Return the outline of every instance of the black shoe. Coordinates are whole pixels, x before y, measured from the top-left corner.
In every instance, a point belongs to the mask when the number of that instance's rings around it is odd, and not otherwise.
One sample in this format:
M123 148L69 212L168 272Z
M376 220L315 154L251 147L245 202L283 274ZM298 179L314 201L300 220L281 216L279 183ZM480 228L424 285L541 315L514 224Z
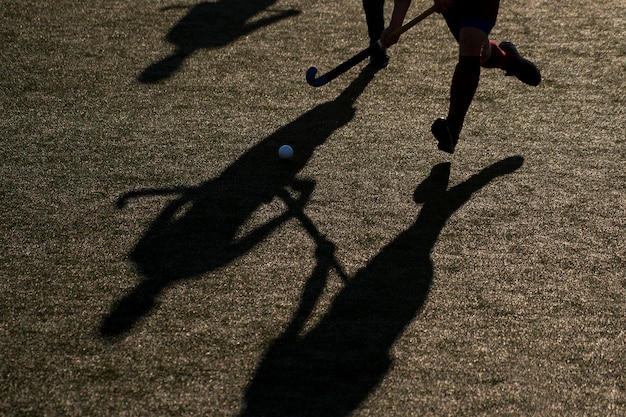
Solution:
M533 86L537 86L541 81L541 75L539 70L534 63L522 57L518 51L515 45L509 42L502 42L499 46L508 54L512 54L515 58L515 62L512 67L507 69L506 76L514 76L524 83Z
M455 147L458 142L459 138L459 134L452 128L446 119L442 118L438 118L431 126L431 131L433 135L434 135L438 142L438 149L451 154L454 153Z
M386 47L381 49L377 49L371 54L370 59L370 66L382 69L387 67L389 63L389 58Z

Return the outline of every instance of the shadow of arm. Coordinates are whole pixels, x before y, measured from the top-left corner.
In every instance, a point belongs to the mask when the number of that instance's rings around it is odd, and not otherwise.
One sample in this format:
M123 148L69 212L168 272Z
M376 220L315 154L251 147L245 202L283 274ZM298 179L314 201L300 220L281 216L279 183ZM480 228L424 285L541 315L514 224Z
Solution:
M116 201L116 205L119 210L125 207L127 201L134 198L145 197L161 196L168 195L189 193L193 191L193 188L185 187L173 187L175 188L153 189L144 189L128 192L119 197Z

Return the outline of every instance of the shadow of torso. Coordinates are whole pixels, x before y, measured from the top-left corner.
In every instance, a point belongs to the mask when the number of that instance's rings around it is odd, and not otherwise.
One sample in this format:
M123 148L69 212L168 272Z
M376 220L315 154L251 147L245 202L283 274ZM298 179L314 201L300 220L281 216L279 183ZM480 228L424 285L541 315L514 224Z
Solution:
M434 167L429 177L416 189L415 201L425 203L415 222L385 247L362 269L356 273L334 299L328 311L314 328L301 336L301 318L295 318L287 328L273 343L264 356L246 392L246 406L241 415L249 417L267 415L278 417L296 416L335 417L346 416L356 409L380 383L387 373L391 363L390 351L393 345L422 308L428 295L433 277L433 267L430 254L445 223L472 195L495 177L511 172L521 166L522 158L504 159L447 192L450 164L441 164Z

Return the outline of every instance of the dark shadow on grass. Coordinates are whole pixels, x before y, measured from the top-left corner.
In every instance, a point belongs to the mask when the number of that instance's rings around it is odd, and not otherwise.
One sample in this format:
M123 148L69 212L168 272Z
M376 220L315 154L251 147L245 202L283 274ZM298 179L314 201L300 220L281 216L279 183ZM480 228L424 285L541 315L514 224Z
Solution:
M239 416L246 417L270 416L275 417L345 417L355 410L382 381L391 364L390 350L407 325L415 318L427 298L433 277L433 268L430 254L447 220L478 191L496 178L514 172L523 164L523 157L517 156L504 159L488 167L462 183L447 190L451 164L445 163L434 166L429 176L415 190L414 201L424 204L414 223L391 242L346 284L336 297L325 315L313 329L302 335L302 327L316 300L321 295L330 265L332 247L327 249L305 287L299 308L284 332L271 345L262 359L246 391L244 411Z
M252 147L217 177L195 187L138 190L127 193L118 199L120 209L132 198L172 194L178 196L164 208L137 243L129 255L143 279L139 285L115 304L101 324L100 334L105 337L115 337L129 333L137 322L152 311L158 298L166 288L184 280L194 278L224 266L247 252L287 220L298 218L317 243L323 243L315 228L302 211L315 185L312 181L295 178L312 156L317 147L323 144L334 131L350 122L355 114L354 102L374 76L376 71L367 66L352 83L334 100L317 106ZM287 207L285 213L257 227L244 236L238 238L238 232L257 209L276 198L281 199ZM278 159L277 152L279 145L290 143L295 151L294 159L286 162Z
M213 2L201 2L190 8L189 12L174 25L165 38L173 45L175 49L170 55L148 66L138 77L138 81L145 83L156 83L172 76L195 51L202 49L211 49L222 47L263 27L292 16L298 15L300 11L291 9L271 11L268 10L277 0L221 0ZM256 20L249 21L263 11L272 12L270 16ZM168 10L174 7L163 9Z

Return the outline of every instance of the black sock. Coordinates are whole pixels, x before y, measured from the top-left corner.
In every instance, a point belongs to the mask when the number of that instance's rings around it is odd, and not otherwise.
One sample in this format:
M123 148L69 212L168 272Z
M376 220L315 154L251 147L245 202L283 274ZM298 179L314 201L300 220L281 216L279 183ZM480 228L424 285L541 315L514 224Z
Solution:
M453 75L450 91L450 102L448 115L447 119L449 123L457 132L461 131L465 117L472 101L478 86L480 75L480 56L460 56Z

